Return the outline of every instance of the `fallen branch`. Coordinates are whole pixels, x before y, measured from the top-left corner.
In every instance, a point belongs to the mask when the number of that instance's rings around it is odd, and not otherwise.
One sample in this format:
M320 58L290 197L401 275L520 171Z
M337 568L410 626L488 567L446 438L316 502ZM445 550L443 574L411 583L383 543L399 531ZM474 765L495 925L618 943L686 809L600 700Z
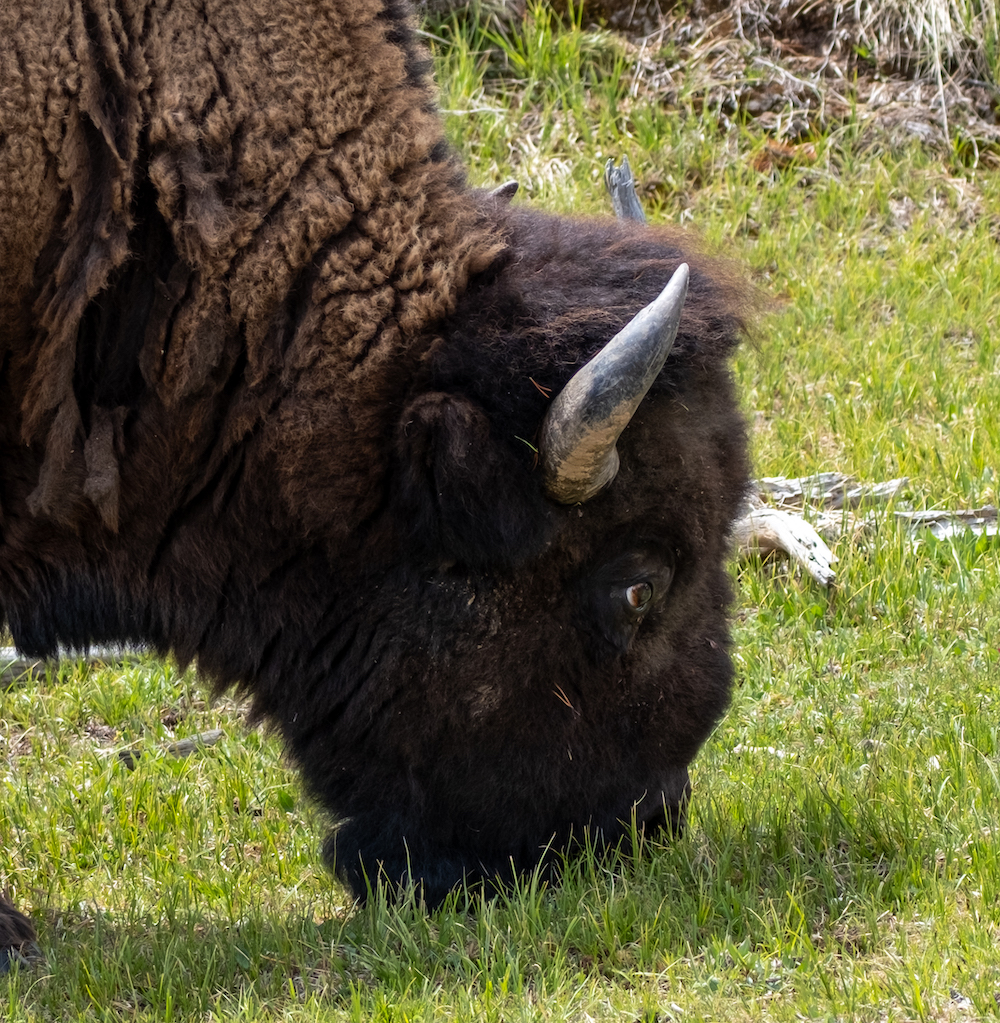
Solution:
M734 524L733 535L740 556L745 558L755 556L763 558L779 553L788 556L822 586L829 587L835 582L836 574L831 565L838 559L816 530L803 517L781 509L767 506L755 495L748 500L745 512Z
M221 728L211 730L157 747L173 757L183 758L189 756L196 751L215 744L221 740L225 733ZM117 750L117 756L127 769L132 770L136 768L144 750L134 747Z
M949 539L965 532L981 535L993 536L998 535L998 512L995 506L985 506L978 509L960 510L895 511L896 518L908 523L911 531L914 535L918 530L928 530L938 539Z
M803 507L806 503L829 509L855 508L868 503L883 503L896 496L910 481L905 477L874 484L862 484L847 475L837 472L825 472L806 477L793 478L781 477L764 477L755 483L756 491L767 495L779 507Z

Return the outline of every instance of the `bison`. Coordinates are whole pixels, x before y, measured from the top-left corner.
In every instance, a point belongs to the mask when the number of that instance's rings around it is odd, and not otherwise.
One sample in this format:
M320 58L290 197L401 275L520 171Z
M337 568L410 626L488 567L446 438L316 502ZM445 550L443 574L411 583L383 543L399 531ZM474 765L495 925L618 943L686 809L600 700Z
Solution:
M211 684L249 693L254 715L280 732L309 789L335 820L324 850L335 870L359 896L372 884L415 882L431 904L462 881L496 887L582 834L611 843L632 827L680 826L689 789L688 765L726 707L732 680L727 627L729 529L748 482L746 439L728 362L745 329L746 292L739 275L674 231L606 220L560 219L470 187L444 135L424 52L402 0L43 0L0 7L0 613L20 650L38 656L97 643L144 644L196 665ZM27 921L11 907L0 910L0 943L27 941Z

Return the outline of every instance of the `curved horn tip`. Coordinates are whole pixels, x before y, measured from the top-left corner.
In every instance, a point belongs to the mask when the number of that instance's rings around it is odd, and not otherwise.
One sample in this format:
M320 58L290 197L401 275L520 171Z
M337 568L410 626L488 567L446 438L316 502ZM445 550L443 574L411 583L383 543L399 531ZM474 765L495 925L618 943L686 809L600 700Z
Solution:
M685 299L690 278L690 267L686 262L682 262L677 267L661 293L661 297L671 291L675 291L680 293L680 303L682 304Z
M685 262L679 265L659 295L645 307L583 367L569 381L551 403L543 421L540 447L546 493L561 504L584 503L605 488L614 478L620 465L615 444L664 365L677 333L687 290L689 267Z

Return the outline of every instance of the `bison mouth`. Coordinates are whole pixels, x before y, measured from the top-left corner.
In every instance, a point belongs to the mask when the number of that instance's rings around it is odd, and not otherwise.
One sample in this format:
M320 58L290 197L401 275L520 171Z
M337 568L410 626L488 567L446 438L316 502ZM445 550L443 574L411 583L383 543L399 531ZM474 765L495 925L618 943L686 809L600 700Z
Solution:
M688 770L684 767L673 772L658 788L647 794L635 803L636 828L647 835L652 835L659 831L666 831L672 837L680 837L686 824L687 809L691 793L691 785Z
M539 833L529 836L517 820L507 822L509 830L501 848L494 842L478 843L476 832L469 828L464 841L455 841L458 832L453 830L449 844L434 841L425 829L401 832L402 819L400 814L362 814L344 822L327 840L324 853L332 869L363 903L378 889L392 900L411 890L430 907L438 906L459 885L492 896L508 890L517 880L537 871L542 878L557 882L565 864L579 855L605 855L617 852L630 855L644 847L644 840L659 835L679 836L684 830L691 786L686 766L669 771L636 800L622 802L617 813L610 809L583 822L569 822L544 837Z

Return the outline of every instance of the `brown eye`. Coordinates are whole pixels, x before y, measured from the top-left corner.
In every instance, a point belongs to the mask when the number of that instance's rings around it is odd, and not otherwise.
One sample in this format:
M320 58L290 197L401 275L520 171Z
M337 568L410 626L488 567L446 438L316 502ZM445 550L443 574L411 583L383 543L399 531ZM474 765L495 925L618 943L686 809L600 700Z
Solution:
M642 612L652 599L653 593L651 585L647 582L641 582L628 586L625 592L627 602L634 611Z

